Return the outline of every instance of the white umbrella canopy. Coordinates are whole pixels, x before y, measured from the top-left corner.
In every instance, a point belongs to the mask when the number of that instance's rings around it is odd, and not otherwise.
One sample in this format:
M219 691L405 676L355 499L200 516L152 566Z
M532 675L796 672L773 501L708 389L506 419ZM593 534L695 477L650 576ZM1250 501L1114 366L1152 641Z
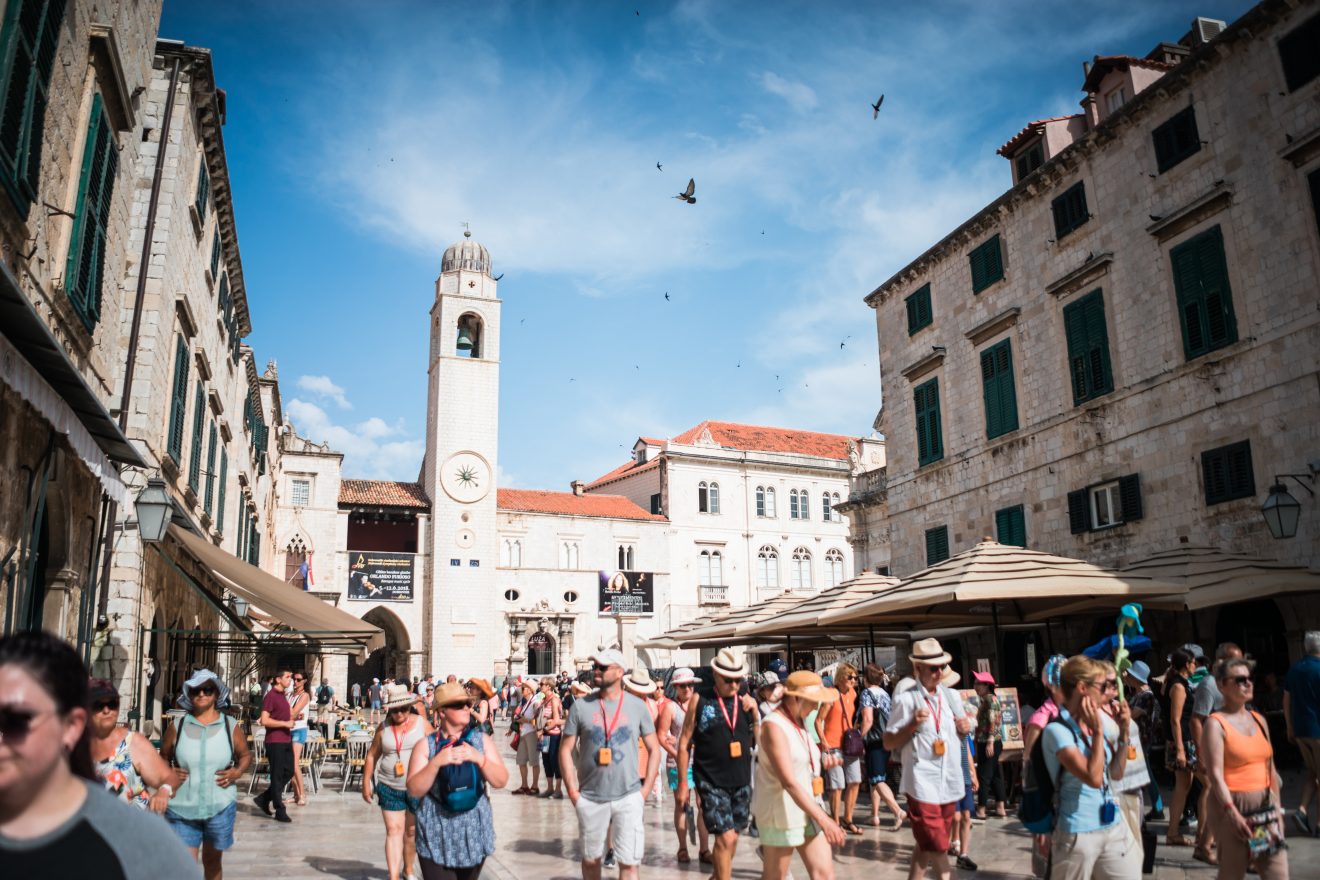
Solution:
M1187 592L1186 585L1156 579L1147 575L1115 571L1081 560L1000 544L987 539L969 550L923 570L865 600L820 614L821 625L865 623L890 626L901 623L915 629L943 623L954 625L970 617L988 623L987 617L1002 614L1006 623L1036 621L1085 606L1118 605L1155 596L1176 596Z
M900 582L897 578L870 573L865 573L838 585L802 599L794 605L767 619L745 621L736 626L736 634L740 637L808 634L818 630L821 616L828 611L844 608L864 601L892 588Z
M1271 559L1222 550L1216 547L1182 546L1130 563L1122 571L1185 585L1186 593L1148 601L1147 607L1160 610L1193 611L1239 601L1300 593L1320 593L1320 572Z

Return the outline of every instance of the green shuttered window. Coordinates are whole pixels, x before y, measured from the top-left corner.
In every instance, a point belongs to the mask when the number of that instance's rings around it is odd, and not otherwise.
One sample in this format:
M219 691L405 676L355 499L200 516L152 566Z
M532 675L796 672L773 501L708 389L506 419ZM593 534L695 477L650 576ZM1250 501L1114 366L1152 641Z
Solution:
M1202 466L1207 506L1256 495L1249 440L1205 451L1202 455Z
M982 352L980 357L986 420L987 439L992 439L1018 428L1011 348L1009 340L1004 340Z
M1000 544L1022 547L1026 547L1025 513L1023 504L996 511L995 517L997 540Z
M117 169L118 157L114 136L104 111L101 95L96 93L93 99L81 170L70 249L67 262L65 290L84 326L91 332L100 317L107 231Z
M1004 265L1002 256L1000 235L996 235L969 253L969 258L972 280L973 292L978 293L1004 277Z
M9 0L5 8L3 30L0 35L4 79L0 93L0 180L22 218L26 219L38 189L48 91L66 4L64 0Z
M184 434L186 414L186 394L189 377L189 352L188 345L181 333L176 340L176 352L167 443L167 452L176 465L182 465L182 445Z
M210 264L210 271L212 283L217 279L221 258L221 238L218 223L213 235L212 250Z
M1171 250L1170 256L1186 358L1190 360L1238 341L1236 325L1220 227L1215 226Z
M199 380L196 384L191 452L190 459L188 481L189 486L195 493L198 489L201 468L202 434L205 421L205 399L203 382Z
M217 438L217 427L213 421L209 431L207 450L206 475L204 497L204 510L208 515L212 513L216 472L215 473Z
M914 389L914 403L916 422L919 467L940 460L943 456L938 379L933 379Z
M224 523L226 500L227 472L227 451L221 447L220 454L220 462L217 503L215 521L217 532L224 533Z
M940 526L925 531L926 555L926 566L934 565L949 558L949 543L947 526Z
M205 223L210 196L211 188L205 157L200 160L197 189L194 206L200 222Z
M1087 206L1084 183L1080 181L1051 202L1056 238L1060 239L1087 222L1090 216Z
M1196 122L1194 108L1189 106L1175 115L1152 131L1152 136L1159 173L1164 173L1200 150L1201 142Z
M1299 89L1320 75L1320 15L1315 15L1283 37L1279 42L1278 47L1287 87L1290 92Z
M918 331L932 324L933 320L930 283L927 283L912 294L905 300L907 315L908 332L911 336Z
M1113 384L1102 291L1098 289L1063 308L1063 315L1074 403L1079 404L1111 392Z

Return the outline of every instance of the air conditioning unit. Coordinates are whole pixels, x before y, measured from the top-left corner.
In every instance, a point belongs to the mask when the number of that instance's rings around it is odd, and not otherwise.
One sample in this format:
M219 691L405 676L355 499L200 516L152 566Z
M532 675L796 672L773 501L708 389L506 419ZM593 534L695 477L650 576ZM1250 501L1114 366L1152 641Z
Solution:
M1227 22L1203 17L1198 17L1193 20L1191 27L1191 45L1195 48L1209 42L1225 30Z

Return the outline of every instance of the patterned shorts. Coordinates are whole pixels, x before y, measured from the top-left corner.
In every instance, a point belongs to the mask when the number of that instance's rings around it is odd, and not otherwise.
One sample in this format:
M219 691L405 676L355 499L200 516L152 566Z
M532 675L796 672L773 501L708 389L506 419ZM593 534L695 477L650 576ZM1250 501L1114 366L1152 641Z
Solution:
M1197 742L1192 739L1185 739L1184 744L1184 749L1186 760L1186 767L1181 769L1188 771L1195 771L1198 765ZM1170 742L1165 749L1165 761L1166 769L1173 771L1177 770L1177 748Z
M730 830L740 832L746 828L749 822L752 790L750 785L731 789L716 787L698 778L695 785L701 800L701 807L707 829L711 834L721 834Z

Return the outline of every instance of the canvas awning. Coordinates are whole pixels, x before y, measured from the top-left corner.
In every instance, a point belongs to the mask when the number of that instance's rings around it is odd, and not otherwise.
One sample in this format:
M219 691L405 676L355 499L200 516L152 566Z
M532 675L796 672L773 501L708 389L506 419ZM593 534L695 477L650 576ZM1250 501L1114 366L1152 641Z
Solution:
M1181 584L1187 588L1186 593L1146 602L1147 607L1160 610L1191 611L1242 601L1298 593L1320 593L1320 572L1300 566L1289 565L1276 560L1207 547L1183 546L1136 561L1124 567L1123 571Z
M237 558L177 525L171 525L168 533L213 574L223 586L264 613L259 619L269 620L279 633L299 635L326 648L355 649L368 653L384 646L386 637L381 629L282 581L274 576Z

